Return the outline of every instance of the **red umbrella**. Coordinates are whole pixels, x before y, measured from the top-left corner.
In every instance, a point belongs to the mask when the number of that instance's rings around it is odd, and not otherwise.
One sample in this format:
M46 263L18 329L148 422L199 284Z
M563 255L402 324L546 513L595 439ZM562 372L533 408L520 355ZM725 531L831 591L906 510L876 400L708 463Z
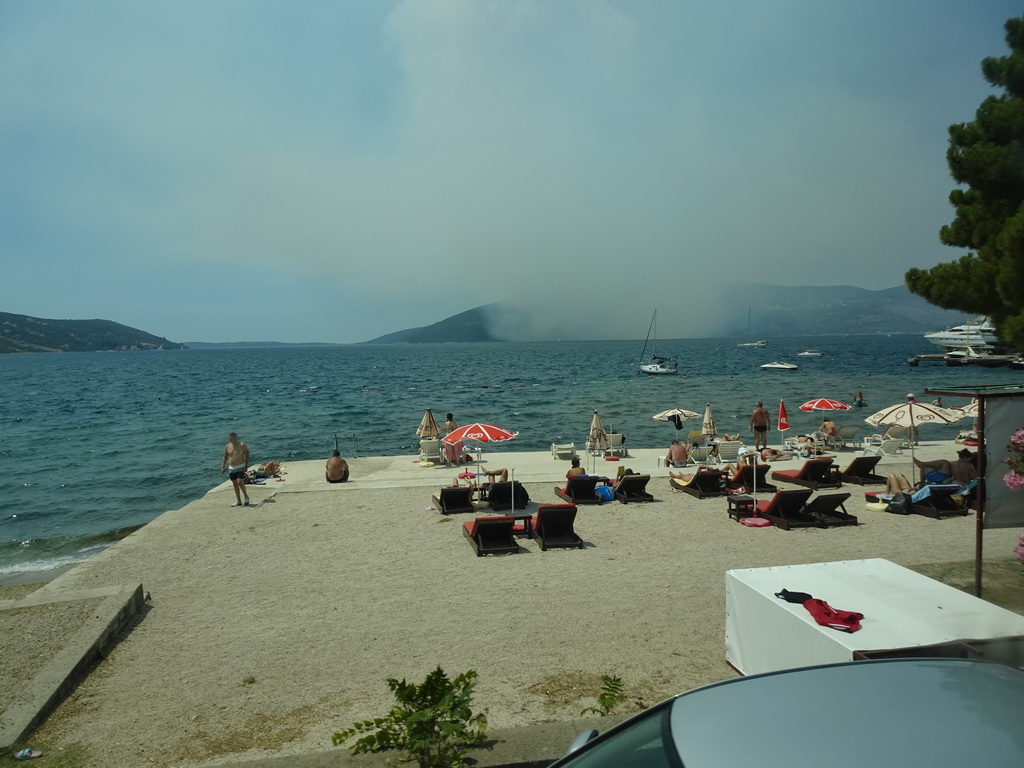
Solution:
M474 423L457 429L442 438L442 442L452 445L469 440L481 442L499 442L511 439L516 436L519 432L511 432L496 426L478 423Z
M442 438L442 442L449 445L457 445L463 441L490 442L501 442L514 438L519 432L512 432L496 426L478 423L474 423L459 428ZM478 464L478 474L482 473L481 468Z
M777 429L781 432L789 429L790 427L784 401L780 400L778 423Z
M800 406L800 410L806 411L823 410L849 410L851 406L838 401L825 398L818 399L809 401Z

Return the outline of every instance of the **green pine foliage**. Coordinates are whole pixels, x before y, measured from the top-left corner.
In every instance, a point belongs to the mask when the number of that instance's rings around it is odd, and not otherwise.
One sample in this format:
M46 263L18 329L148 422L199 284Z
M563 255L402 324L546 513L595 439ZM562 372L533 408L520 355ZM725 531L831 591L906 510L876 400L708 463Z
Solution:
M415 761L420 768L463 767L465 755L469 747L482 745L486 739L487 721L485 712L473 714L471 706L477 673L472 669L451 680L439 665L420 685L392 678L386 680L397 701L387 716L354 723L351 727L333 735L333 745L339 746L351 741L350 749L355 754L396 749L405 752L398 762Z
M1005 23L1006 39L1011 51L1007 56L985 58L981 65L984 78L1003 92L986 98L979 107L973 122L950 126L947 159L953 179L962 186L948 196L955 209L955 219L939 231L942 243L970 251L958 260L926 269L909 269L904 278L910 291L941 307L990 317L1004 342L1024 350L1024 18L1012 18Z

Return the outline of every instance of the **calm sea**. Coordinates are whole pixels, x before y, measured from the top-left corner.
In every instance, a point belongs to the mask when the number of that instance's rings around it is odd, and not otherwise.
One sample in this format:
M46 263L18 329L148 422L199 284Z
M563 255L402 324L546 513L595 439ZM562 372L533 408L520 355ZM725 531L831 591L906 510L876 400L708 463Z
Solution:
M635 373L641 342L615 342L305 347L147 352L1 355L0 444L0 576L58 567L83 560L166 510L179 508L224 480L218 468L227 433L234 430L250 447L254 462L271 459L302 460L325 458L338 438L344 456L413 454L417 446L415 430L426 407L440 419L450 410L462 424L480 420L520 432L506 450L545 451L552 441L584 441L593 409L599 409L606 428L624 432L630 446L663 446L675 435L670 425L651 421L653 413L677 406L700 412L711 402L720 432L744 432L753 402L761 398L774 414L783 398L795 432L809 430L820 421L820 414L803 414L797 406L814 397L849 400L859 390L870 407L838 414L837 423L857 423L874 411L932 387L1017 381L1013 371L906 365L908 356L933 350L918 335L791 338L772 340L767 348L738 348L735 340L680 340L661 343L658 350L678 357L680 376L647 378ZM797 372L761 372L759 365L778 359L799 364ZM957 428L933 427L924 438L953 436ZM824 357L798 357L796 353L813 346Z

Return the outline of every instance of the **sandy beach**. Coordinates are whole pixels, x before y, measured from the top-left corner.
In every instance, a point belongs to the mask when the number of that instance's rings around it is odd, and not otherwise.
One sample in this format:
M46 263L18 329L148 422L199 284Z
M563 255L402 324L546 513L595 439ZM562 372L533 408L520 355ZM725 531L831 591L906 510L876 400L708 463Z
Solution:
M139 531L41 588L49 592L141 583L151 598L121 642L44 724L36 738L51 745L78 745L95 766L211 766L264 756L324 751L336 729L386 712L392 700L384 679L395 677L419 681L438 664L451 674L474 668L479 674L476 704L488 710L492 729L576 718L597 692L603 674L618 675L631 698L648 705L685 689L736 675L724 659L724 578L728 569L881 557L909 567L970 561L974 558L975 516L939 520L866 511L861 487L848 485L848 511L861 517L858 527L790 530L747 528L727 518L725 499L701 500L672 490L656 459L665 449L633 450L634 456L621 462L651 475L652 504L580 506L576 526L586 549L541 551L536 542L522 539L519 555L477 558L462 534L463 516L444 517L432 508L431 496L454 476L453 469L423 469L409 456L352 459L353 482L329 487L322 480L322 461L285 465L284 481L249 487L254 507L230 508L233 497L226 483L179 510L169 511ZM508 466L529 491L532 505L559 502L553 491L568 466L545 454L499 453L488 454L488 467ZM1006 561L1017 531L985 532L985 559ZM946 442L921 445L918 457L953 459L957 445ZM909 455L883 458L879 473L910 472ZM854 456L848 449L835 458L842 467Z

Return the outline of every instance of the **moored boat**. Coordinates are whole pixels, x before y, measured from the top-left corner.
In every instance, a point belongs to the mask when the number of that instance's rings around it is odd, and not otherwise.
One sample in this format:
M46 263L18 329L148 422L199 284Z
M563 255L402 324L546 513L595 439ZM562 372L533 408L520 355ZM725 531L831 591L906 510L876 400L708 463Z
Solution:
M663 375L674 374L678 373L676 363L673 359L657 355L656 350L656 325L657 309L653 314L652 319L638 365L638 372L650 375ZM649 360L644 363L644 357L648 343L651 342L652 352Z
M924 338L934 345L943 349L952 350L964 350L971 348L978 350L990 350L1002 344L988 318L981 318L973 323L967 323L944 330L925 334Z
M811 349L809 349L802 352L798 353L798 356L815 357L819 357L823 356L823 353L819 351Z
M759 367L763 370L797 370L798 366L797 365L784 362L775 361L770 363L764 364Z

